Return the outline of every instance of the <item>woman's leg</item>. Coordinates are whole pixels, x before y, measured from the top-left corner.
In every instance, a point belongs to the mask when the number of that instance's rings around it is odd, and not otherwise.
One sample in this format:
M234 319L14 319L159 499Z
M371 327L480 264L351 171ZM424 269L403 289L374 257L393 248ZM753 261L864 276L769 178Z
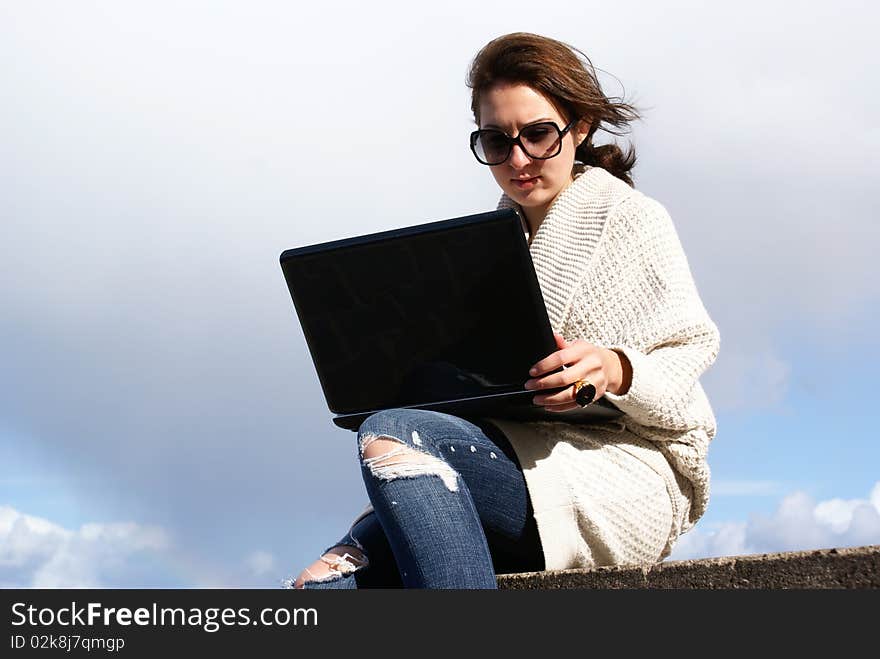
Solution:
M496 489L492 480L484 481L474 468L473 463L455 461L456 467L468 486L477 508L492 555L496 574L545 570L544 557L534 513L522 469L514 450L502 432L490 422L475 419L470 421L482 430L487 440L493 443L500 451L493 450L502 467L509 475L502 489Z
M496 588L496 569L543 569L543 559L523 475L512 451L497 431L490 438L491 430L455 416L427 410L391 409L371 415L358 430L359 453L366 490L392 551L404 586L420 588Z

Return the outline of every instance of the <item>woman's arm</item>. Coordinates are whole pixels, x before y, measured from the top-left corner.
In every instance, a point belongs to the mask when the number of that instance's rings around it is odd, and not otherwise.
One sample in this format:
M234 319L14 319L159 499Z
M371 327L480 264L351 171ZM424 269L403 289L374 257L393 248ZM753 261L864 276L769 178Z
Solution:
M683 248L671 219L663 206L650 198L641 197L618 206L609 220L609 227L614 233L616 254L612 259L620 268L608 282L618 317L608 319L624 327L622 334L633 339L604 346L619 356L622 378L619 390L606 392L606 398L641 425L679 431L689 430L696 425L714 424L714 419L695 419L690 408L699 377L716 359L720 346L720 333L708 314L697 291Z

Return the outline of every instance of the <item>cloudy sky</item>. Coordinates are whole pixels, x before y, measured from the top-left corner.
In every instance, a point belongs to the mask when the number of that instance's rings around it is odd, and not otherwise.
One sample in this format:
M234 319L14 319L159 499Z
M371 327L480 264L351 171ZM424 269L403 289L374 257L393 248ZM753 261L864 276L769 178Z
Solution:
M277 586L342 535L366 501L352 434L333 425L277 261L283 249L493 209L500 190L466 148L472 121L464 78L473 54L492 37L523 29L572 43L590 55L610 96L624 94L645 110L630 136L639 154L635 185L670 209L705 304L722 332L722 353L703 381L719 422L710 453L714 489L709 510L695 529L681 538L673 559L880 543L880 443L871 417L880 357L872 328L879 322L877 165L879 150L876 28L880 14L873 3L658 3L556 2L551 10L524 2L371 3L201 2L24 2L0 2L0 302L0 586Z

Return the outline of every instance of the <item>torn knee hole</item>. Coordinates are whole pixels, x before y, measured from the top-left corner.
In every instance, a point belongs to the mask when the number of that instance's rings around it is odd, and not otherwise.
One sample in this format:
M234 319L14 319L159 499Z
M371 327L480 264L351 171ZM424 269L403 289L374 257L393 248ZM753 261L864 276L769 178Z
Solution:
M360 552L353 554L346 551L340 555L328 553L321 556L320 560L327 565L331 573L340 574L348 574L368 565L369 563L365 556Z
M369 565L369 560L361 551L355 548L345 548L339 546L332 548L340 550L341 554L335 553L331 550L320 556L317 562L303 570L307 578L302 575L293 583L293 587L300 587L307 583L316 583L333 581ZM296 586L297 582L301 585ZM314 573L311 568L315 569Z
M439 475L450 491L458 491L457 473L447 462L433 455L413 448L396 438L390 436L369 434L361 438L361 454L364 465L368 467L373 475L381 480L429 475Z
M363 444L362 454L366 463L367 459L373 464L390 465L405 462L419 462L423 463L438 459L431 455L414 449L396 439L383 437L369 438Z

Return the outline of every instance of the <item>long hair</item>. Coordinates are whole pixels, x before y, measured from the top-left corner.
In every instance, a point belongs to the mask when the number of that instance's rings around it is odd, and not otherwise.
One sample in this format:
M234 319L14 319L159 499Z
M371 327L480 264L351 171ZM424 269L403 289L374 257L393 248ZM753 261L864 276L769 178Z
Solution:
M466 83L472 91L471 107L476 123L480 126L480 104L481 94L500 82L525 84L545 96L567 122L575 118L589 121L591 125L588 135L576 149L574 158L586 165L599 166L632 186L633 182L630 172L636 161L635 151L631 144L625 154L616 143L595 146L592 142L595 132L600 129L618 136L628 132L630 122L641 118L636 108L620 99L607 97L602 90L591 62L583 52L560 41L530 33L516 32L493 39L479 51L471 63Z

